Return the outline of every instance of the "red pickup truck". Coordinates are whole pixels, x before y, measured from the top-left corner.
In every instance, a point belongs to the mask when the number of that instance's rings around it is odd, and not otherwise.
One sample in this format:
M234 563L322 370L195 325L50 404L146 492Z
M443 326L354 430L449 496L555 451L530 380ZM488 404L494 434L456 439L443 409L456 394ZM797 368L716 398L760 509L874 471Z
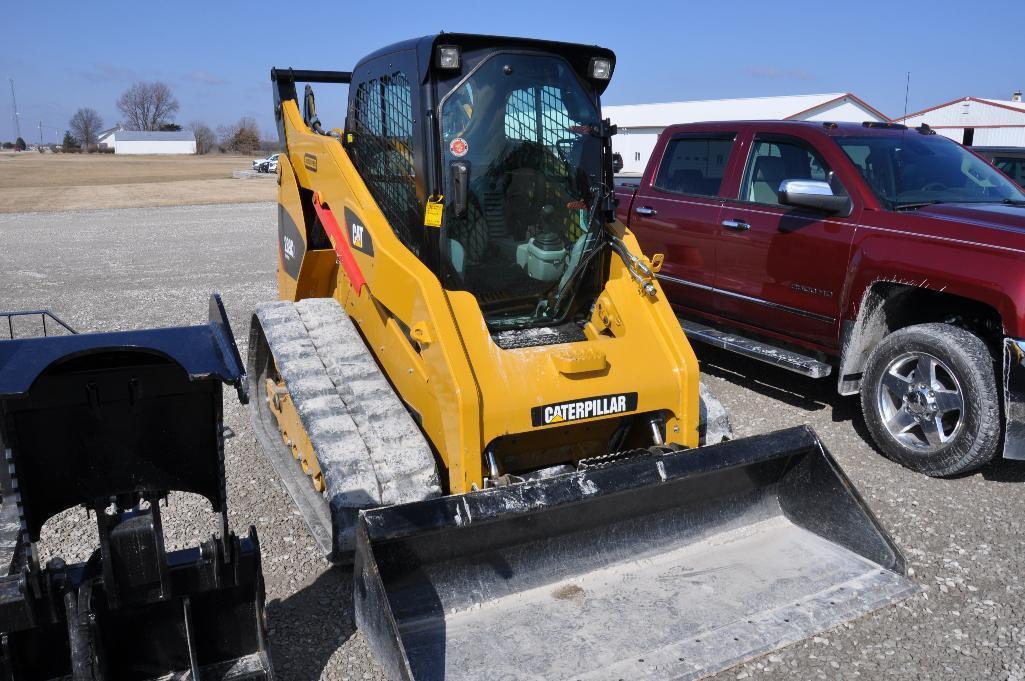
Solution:
M983 159L926 127L911 130L897 124L794 122L720 122L672 126L662 133L639 184L617 186L617 217L635 233L645 253L665 255L658 278L689 337L818 378L835 375L841 395L860 393L866 423L880 451L898 462L932 476L949 476L973 470L996 456L1025 460L1025 193Z

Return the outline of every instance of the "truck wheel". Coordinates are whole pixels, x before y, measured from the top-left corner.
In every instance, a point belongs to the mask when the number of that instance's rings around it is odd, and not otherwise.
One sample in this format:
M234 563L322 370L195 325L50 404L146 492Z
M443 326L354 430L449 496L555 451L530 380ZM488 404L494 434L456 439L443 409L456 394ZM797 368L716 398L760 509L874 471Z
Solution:
M1001 415L994 360L985 343L977 336L961 328L939 323L929 323L904 328L884 337L869 358L861 388L861 401L866 424L875 442L888 457L913 470L935 477L957 475L981 467L996 455L1000 443Z

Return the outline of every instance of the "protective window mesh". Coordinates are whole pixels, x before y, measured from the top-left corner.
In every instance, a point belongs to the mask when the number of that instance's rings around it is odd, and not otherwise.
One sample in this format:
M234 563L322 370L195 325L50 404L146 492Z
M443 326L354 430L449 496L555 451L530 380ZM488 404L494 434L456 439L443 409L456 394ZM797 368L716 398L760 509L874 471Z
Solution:
M535 143L547 151L540 155L541 169L545 178L542 202L552 203L563 198L560 192L568 176L567 167L561 160L576 134L570 128L576 125L566 109L560 88L544 86L540 88L533 87L514 91L509 95L506 104L504 131L508 139ZM586 218L582 213L573 216L568 235L572 240L578 238L584 231Z
M560 90L551 86L545 86L539 89L533 87L515 91L510 94L506 104L505 125L505 134L508 139L531 141L548 148L554 152L560 141L573 136L569 128L575 124L565 108ZM558 155L548 155L552 161L544 170L559 174L565 175L565 166L554 162Z
M353 161L398 238L411 250L419 256L422 231L421 209L416 194L413 146L413 124L412 89L404 73L396 72L390 75L365 81L356 90L354 110L354 142L352 148Z

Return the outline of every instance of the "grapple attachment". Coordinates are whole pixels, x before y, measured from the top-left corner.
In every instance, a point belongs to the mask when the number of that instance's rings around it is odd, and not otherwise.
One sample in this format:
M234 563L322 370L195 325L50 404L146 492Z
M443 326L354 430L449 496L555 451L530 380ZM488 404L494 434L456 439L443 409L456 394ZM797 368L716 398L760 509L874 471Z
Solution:
M220 679L272 679L263 618L264 593L256 529L241 539L228 530L223 453L222 382L234 385L245 402L243 368L219 299L214 296L209 325L177 328L0 341L0 447L5 455L0 547L0 680L72 679L76 681L167 678ZM68 564L56 557L41 566L35 548L45 521L78 504L94 512L100 544L86 563ZM159 507L172 490L205 496L220 517L220 533L197 547L167 552Z
M905 597L917 590L906 575L905 560L810 428L796 428L688 451L639 457L607 467L478 492L362 512L357 533L355 588L357 622L392 679L685 679L699 677L795 641Z

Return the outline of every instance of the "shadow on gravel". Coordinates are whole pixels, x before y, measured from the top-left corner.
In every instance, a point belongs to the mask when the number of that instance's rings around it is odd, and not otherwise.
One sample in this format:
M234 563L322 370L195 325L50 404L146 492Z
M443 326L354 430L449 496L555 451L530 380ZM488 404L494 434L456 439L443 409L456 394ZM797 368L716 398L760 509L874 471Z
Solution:
M320 678L331 656L356 630L352 608L352 569L332 568L323 571L314 581L287 598L273 600L266 605L271 653L277 679L284 681L307 681Z
M847 400L836 393L836 382L830 378L813 379L761 362L718 349L695 343L694 348L700 364L701 371L762 395L808 411L819 411L828 407L837 408Z
M831 409L831 420L835 423L849 422L859 436L875 449L863 419L857 396L841 396L836 391L836 379L832 376L821 379L813 379L761 362L712 347L695 344L695 350L702 372L728 381L738 386L797 408L812 412Z
M1020 483L1025 482L1025 461L1020 461L1001 459L995 460L980 471L982 477L988 481L999 482Z

